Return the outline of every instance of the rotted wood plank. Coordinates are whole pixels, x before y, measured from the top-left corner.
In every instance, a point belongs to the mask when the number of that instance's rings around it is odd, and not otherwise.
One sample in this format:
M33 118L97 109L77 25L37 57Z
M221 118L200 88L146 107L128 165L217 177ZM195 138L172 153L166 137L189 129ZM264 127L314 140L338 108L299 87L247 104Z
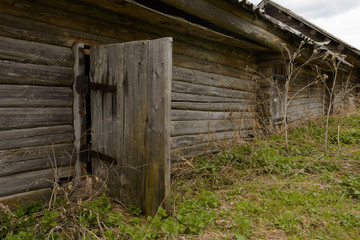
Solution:
M0 61L0 83L11 84L34 84L43 85L66 86L71 86L73 82L73 72L72 68L64 67L51 66L32 64L17 63L11 62Z
M228 132L208 133L201 134L195 135L188 135L171 137L171 149L181 148L183 147L195 145L202 144L206 143L216 145L217 142L224 142L224 140L232 140L230 139L241 141L245 138L249 138L249 134L253 134L251 129L238 129L233 131Z
M9 176L0 177L0 197L2 197L10 195L29 191L49 187L53 184L56 176L61 177L59 178L65 177L72 176L73 172L73 167L65 167L61 168L58 168L35 171L25 173L21 173Z
M220 132L233 131L239 129L247 129L251 128L253 124L253 120L246 119L236 122L230 120L224 119L226 120L210 120L206 121L202 120L194 121L173 121L171 124L171 137L185 135L202 134L206 134L216 132Z
M253 74L244 71L244 75L240 78L230 77L218 74L203 72L195 70L179 67L173 66L173 79L175 80L192 83L216 87L232 89L249 92L256 92L256 81L252 80Z
M234 139L226 140L208 143L194 145L178 148L172 149L171 152L171 159L172 161L176 161L185 158L189 158L201 156L208 154L217 153L221 151L233 148L233 147L251 140L253 138L244 138L240 140L236 139Z
M10 38L0 36L0 59L21 62L36 64L57 66L66 67L72 67L73 63L73 57L72 52L70 48L63 47L40 43L29 41L21 40Z
M21 85L14 85L0 84L0 107L72 107L73 95L71 88L67 87L55 87L43 86Z
M49 126L62 125L68 125L72 124L73 116L72 112L72 108L0 108L0 130L14 129L21 128L29 128Z
M257 98L255 94L251 92L247 92L238 90L234 90L225 88L202 85L191 83L182 82L174 80L172 82L172 90L173 92L184 93L188 93L209 96L220 97L231 98L240 99L244 99L248 100Z
M32 147L39 146L68 143L72 143L73 139L73 130L72 125L62 125L60 126L43 127L24 129L20 129L8 130L0 131L0 150L12 149Z
M0 151L0 177L18 173L38 170L55 167L63 167L73 165L75 160L73 156L73 151L74 149L72 144L62 144L60 145L56 145L37 147L20 149L4 150Z

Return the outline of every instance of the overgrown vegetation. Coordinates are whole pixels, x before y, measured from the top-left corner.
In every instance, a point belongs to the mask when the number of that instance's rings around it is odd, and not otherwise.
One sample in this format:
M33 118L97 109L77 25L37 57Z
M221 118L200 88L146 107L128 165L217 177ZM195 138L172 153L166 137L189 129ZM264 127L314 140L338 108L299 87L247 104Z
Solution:
M356 114L329 119L328 153L324 154L324 142L326 123L326 118L311 122L289 130L289 147L287 151L283 135L277 135L265 140L258 139L254 141L216 155L198 158L186 163L177 163L173 168L173 184L172 209L170 214L161 209L154 218L141 215L141 211L133 206L125 208L103 195L93 200L74 202L59 200L50 208L38 203L34 203L25 208L20 208L13 212L3 207L0 238L7 239L182 239L357 239L360 233L360 112Z

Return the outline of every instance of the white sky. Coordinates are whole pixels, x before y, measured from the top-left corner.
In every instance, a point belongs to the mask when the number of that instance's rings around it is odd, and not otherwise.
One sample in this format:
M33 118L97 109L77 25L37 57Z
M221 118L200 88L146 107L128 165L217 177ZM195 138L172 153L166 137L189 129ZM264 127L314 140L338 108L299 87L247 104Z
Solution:
M275 2L290 10L333 35L360 50L360 0L272 0ZM256 5L262 0L247 0Z

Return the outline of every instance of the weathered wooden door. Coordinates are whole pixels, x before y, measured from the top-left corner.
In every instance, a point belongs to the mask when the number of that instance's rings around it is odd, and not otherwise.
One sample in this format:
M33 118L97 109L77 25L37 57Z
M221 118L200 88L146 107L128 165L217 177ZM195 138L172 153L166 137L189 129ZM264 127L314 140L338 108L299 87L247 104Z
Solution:
M170 174L170 147L169 143L170 107L172 68L172 37L148 41L140 41L118 44L95 46L90 49L90 57L91 135L91 151L99 153L99 157L93 154L92 161L93 173L106 181L110 196L116 198L126 205L133 205L142 209L149 215L154 215L161 204L164 208L169 208ZM108 158L117 160L107 164L99 160Z

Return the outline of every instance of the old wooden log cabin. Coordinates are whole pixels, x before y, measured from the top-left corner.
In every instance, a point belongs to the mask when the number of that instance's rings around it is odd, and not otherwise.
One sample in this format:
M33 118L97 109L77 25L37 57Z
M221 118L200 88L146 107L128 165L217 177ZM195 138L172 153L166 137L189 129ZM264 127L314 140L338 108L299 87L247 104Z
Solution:
M110 183L110 191L121 192L120 199L128 203L133 202L143 208L158 206L168 194L170 158L174 160L213 151L234 139L247 139L257 134L258 126L269 131L282 121L280 96L275 90L273 82L281 83L286 76L282 42L292 51L304 41L304 53L298 62L305 62L315 49L332 55L338 53L348 55L340 69L339 91L347 79L353 85L359 82L360 51L273 2L265 0L257 7L244 1L226 0L102 0L2 0L0 8L0 201L12 205L50 196L53 179L73 175L74 164L82 159L93 158L92 173L107 178ZM288 98L295 95L288 107L287 122L297 122L312 116L322 115L327 104L327 95L323 84L314 84L302 89L318 75L309 66L291 83ZM318 64L323 72L330 72L320 58Z

